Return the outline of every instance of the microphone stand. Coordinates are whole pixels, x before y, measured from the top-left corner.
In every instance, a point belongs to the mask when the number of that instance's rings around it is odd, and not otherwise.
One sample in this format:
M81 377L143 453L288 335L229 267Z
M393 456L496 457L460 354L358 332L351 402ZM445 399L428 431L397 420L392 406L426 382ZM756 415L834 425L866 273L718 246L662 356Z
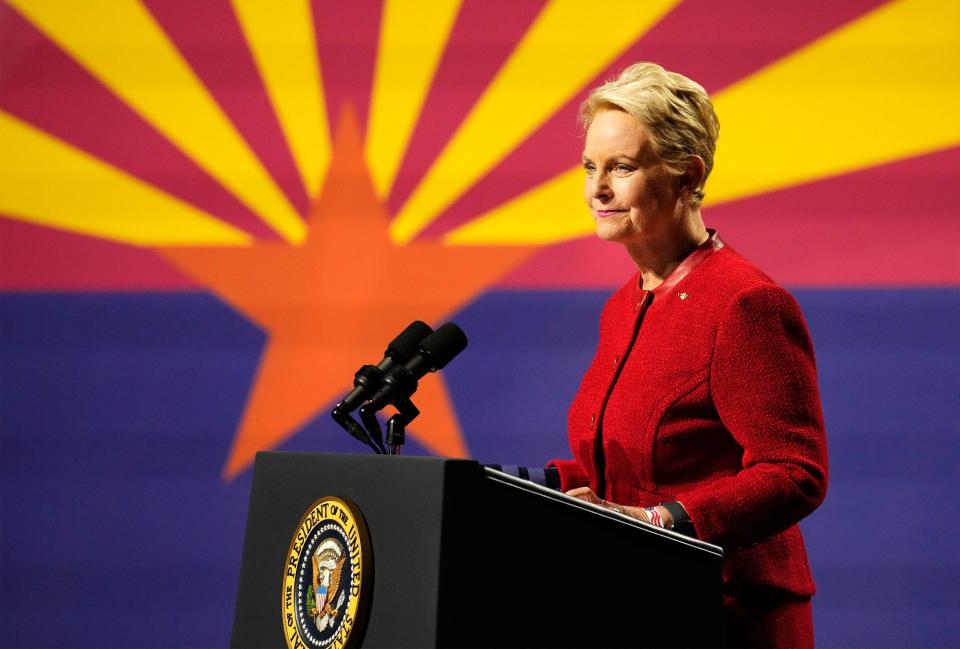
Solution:
M387 422L387 447L390 455L399 455L400 446L405 442L405 427L415 418L420 414L419 409L411 402L409 398L406 398L396 404L399 413L393 415Z
M389 418L387 422L387 447L381 452L392 455L399 455L400 448L405 441L405 427L415 419L420 413L419 409L413 404L409 397L405 397L394 404L398 412ZM369 436L382 446L382 434L379 422L376 417L376 413L388 404L381 405L371 400L359 409L360 417Z

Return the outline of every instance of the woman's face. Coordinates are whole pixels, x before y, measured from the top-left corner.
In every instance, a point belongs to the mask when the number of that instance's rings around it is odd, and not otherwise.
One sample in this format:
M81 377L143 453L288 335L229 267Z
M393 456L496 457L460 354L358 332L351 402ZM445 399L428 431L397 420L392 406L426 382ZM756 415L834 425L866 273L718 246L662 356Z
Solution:
M584 168L586 172L585 199L594 217L597 234L601 239L627 244L640 242L663 231L676 223L675 215L677 198L672 177L665 170L652 148L644 125L634 117L620 110L606 109L596 113L587 131L583 159Z

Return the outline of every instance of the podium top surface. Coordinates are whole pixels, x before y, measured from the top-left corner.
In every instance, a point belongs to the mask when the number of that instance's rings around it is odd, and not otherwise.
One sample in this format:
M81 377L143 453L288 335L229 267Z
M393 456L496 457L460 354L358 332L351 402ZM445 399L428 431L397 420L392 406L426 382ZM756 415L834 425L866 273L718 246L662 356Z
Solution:
M713 555L722 558L724 553L722 547L644 522L624 514L567 495L562 492L510 475L488 467L484 467L487 477L523 490L537 494L543 497L572 507L579 508L610 518L652 534L663 536Z

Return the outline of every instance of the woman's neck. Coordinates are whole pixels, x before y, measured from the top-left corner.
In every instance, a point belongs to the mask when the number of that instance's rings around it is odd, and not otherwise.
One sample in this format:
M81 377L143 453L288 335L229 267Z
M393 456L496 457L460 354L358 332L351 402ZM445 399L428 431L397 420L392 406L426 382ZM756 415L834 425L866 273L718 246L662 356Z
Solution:
M709 234L703 222L700 212L697 210L690 213L678 223L671 227L627 246L629 253L639 269L642 283L641 287L645 290L652 290L659 286L682 261L709 239Z

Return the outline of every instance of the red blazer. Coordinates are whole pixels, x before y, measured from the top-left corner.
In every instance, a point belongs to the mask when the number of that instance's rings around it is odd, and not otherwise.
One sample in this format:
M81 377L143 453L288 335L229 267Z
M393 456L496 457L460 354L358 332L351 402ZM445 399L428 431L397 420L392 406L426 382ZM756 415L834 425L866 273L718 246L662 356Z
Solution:
M798 523L822 502L827 484L827 451L812 344L802 314L793 297L712 234L710 240L681 263L662 285L652 291L641 290L639 273L610 298L601 314L599 346L569 411L568 432L574 459L552 461L559 471L564 490L588 484L602 497L621 504L648 506L679 500L690 515L698 538L725 547L724 578L730 593L742 587L769 586L808 596L815 592Z

